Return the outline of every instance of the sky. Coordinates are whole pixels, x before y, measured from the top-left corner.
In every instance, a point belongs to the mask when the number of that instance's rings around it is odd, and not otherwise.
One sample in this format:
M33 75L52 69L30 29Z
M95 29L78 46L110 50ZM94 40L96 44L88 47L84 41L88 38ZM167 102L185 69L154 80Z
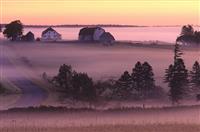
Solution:
M137 25L144 25L148 26L155 25L186 25L184 24L200 25L200 0L0 0L1 23L7 23L14 20L21 20L22 24L39 25L46 25L75 24L114 24Z

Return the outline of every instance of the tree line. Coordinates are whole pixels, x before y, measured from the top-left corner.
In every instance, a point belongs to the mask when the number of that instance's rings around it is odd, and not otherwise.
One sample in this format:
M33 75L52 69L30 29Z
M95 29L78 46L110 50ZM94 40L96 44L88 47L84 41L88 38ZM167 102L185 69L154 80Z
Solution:
M102 97L106 99L115 99L119 100L136 99L140 99L159 98L165 94L162 88L155 85L155 81L153 69L151 65L147 62L142 63L138 61L133 68L131 73L125 71L117 80L95 81L85 73L79 73L73 70L71 66L64 64L60 66L58 74L50 81L57 89L59 91L66 93L67 97L77 100L89 101L93 101L98 99ZM166 69L164 78L164 82L168 84L169 90L168 94L173 104L178 104L180 100L195 90L200 91L200 66L199 62L195 62L191 71L187 71L184 61L181 57L183 53L182 53L180 49L180 45L176 44L174 50L174 62ZM199 95L197 94L197 98L199 99Z
M192 25L184 25L181 30L181 32L179 36L177 37L176 42L178 42L184 45L189 45L194 44L199 45L200 43L200 31L195 31Z
M153 69L152 68L148 62L144 62L143 65L141 62L137 62L135 66L132 70L131 74L127 71L124 72L118 80L111 80L94 82L87 74L88 73L79 73L73 70L71 66L64 64L60 66L58 74L51 80L51 82L55 87L59 88L58 90L66 93L67 97L74 99L81 100L85 100L87 101L96 99L104 94L105 94L110 91L110 94L105 98L114 99L118 99L120 100L129 99L133 97L143 98L147 98L151 92L155 90L156 87L155 84Z

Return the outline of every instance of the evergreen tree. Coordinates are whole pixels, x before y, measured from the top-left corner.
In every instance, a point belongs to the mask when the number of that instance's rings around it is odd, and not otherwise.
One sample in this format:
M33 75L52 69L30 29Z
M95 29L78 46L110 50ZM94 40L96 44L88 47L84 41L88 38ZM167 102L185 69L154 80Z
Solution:
M132 78L129 73L128 71L125 71L123 74L116 83L116 85L114 91L114 96L116 96L121 99L126 99L131 95L132 87Z
M73 72L71 66L64 64L60 66L58 75L53 78L53 83L58 87L65 91L66 91L69 95L72 89L72 82Z
M171 64L168 69L165 70L165 76L164 81L165 83L169 83L171 80L173 76L173 74L174 66Z
M180 51L180 46L177 42L175 45L174 52L174 65L175 63L178 59L181 59L181 57L183 54L181 50Z
M139 92L140 96L144 97L147 96L148 93L155 88L155 83L153 70L150 64L146 62L145 61L142 65L140 62L137 62L134 69L133 68L132 77L133 83L133 87Z
M148 92L152 91L153 89L154 87L155 89L155 83L153 70L149 63L145 62L144 62L142 66L142 70L143 68L142 73L143 79L142 83L143 81L142 91L144 96L146 96Z
M133 84L132 86L139 92L141 92L141 90L143 86L143 70L141 62L137 62L134 68L133 68L131 76L132 76Z
M194 33L194 28L190 25L184 25L182 28L180 36L181 35L193 35Z
M200 64L196 61L193 66L191 73L191 82L192 86L200 88Z
M72 94L74 99L79 99L87 101L91 101L95 99L96 95L96 90L95 90L92 78L88 77L89 76L85 73L75 73L72 80L73 89L72 90Z
M172 100L173 103L178 103L179 100L183 98L183 97L187 92L188 89L186 89L188 86L188 72L186 68L183 60L182 59L178 59L175 64L174 66L173 75L172 79L169 86L171 87L170 92L170 96Z
M186 89L188 86L188 72L185 66L183 59L181 59L181 55L183 54L180 49L179 45L176 42L174 52L174 63L172 66L171 64L167 70L166 68L165 77L164 81L169 84L167 85L170 87L169 94L169 95L171 99L173 104L178 103L180 99L182 99L185 94L186 94L188 89Z

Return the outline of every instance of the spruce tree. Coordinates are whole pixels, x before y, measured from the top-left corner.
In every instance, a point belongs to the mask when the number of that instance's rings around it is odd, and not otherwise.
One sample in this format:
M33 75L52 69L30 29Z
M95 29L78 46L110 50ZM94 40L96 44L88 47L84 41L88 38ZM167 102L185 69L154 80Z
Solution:
M196 87L200 89L200 65L198 61L196 61L193 66L191 73L191 83L193 87Z
M64 90L67 94L70 94L71 93L72 85L72 80L73 72L71 66L64 64L60 66L58 75L54 77L52 81L54 82L56 86L60 88L60 90Z
M180 48L180 46L177 42L175 45L174 52L174 65L175 63L178 59L180 59L183 54Z
M95 90L92 78L91 78L85 73L75 73L72 79L72 83L73 87L72 91L72 95L74 99L89 101L91 101L95 99L96 95L96 90Z
M142 66L142 70L143 68L142 73L143 79L142 83L143 81L142 91L144 96L148 95L146 94L153 90L154 87L155 89L155 83L153 70L151 66L148 62L144 62Z
M164 81L165 83L169 83L171 80L173 76L174 65L173 67L172 63L170 66L169 64L169 68L165 70L165 74Z
M133 84L132 86L140 93L142 90L141 90L143 86L143 70L141 62L138 61L135 65L135 67L133 68L131 76L132 76Z
M182 99L184 95L186 95L188 88L187 90L188 84L188 72L186 68L183 60L181 59L177 59L177 60L173 68L172 77L170 80L169 84L170 90L170 96L173 104L175 103L179 103L179 99L180 100Z
M165 77L164 81L169 84L168 85L170 89L169 91L169 95L171 99L173 104L178 103L179 103L179 100L183 98L183 96L187 93L188 81L188 72L185 66L183 59L181 59L181 55L183 54L180 49L179 45L176 43L174 51L174 64L169 66L168 70L167 68L165 73Z
M128 71L125 71L121 76L116 83L114 91L114 96L115 96L120 99L126 99L131 95L132 87L132 79Z
M148 62L144 62L142 65L140 62L137 62L135 66L135 68L133 68L132 76L133 84L132 86L138 91L139 95L143 97L147 96L148 93L155 87L155 83L153 70L151 66Z

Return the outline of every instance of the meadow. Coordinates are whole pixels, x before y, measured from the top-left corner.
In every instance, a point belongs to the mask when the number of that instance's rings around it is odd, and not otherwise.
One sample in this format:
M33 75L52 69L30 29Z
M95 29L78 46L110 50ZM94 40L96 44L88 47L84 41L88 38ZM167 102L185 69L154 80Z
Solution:
M0 129L1 131L2 132L14 132L12 131L19 132L59 132L199 132L200 130L200 126L195 124L155 124L137 125L133 125L129 124L131 125L106 125L96 126L78 127L61 127L63 128L55 127L42 128L34 127L14 127L4 128Z
M185 106L180 107L174 107L152 108L127 108L115 109L103 110L83 109L77 110L49 109L44 110L36 109L30 110L23 109L8 111L4 111L0 112L0 131L3 132L56 132L54 131L61 132L139 132L199 132L200 128L200 119L199 106L190 106L192 107Z

